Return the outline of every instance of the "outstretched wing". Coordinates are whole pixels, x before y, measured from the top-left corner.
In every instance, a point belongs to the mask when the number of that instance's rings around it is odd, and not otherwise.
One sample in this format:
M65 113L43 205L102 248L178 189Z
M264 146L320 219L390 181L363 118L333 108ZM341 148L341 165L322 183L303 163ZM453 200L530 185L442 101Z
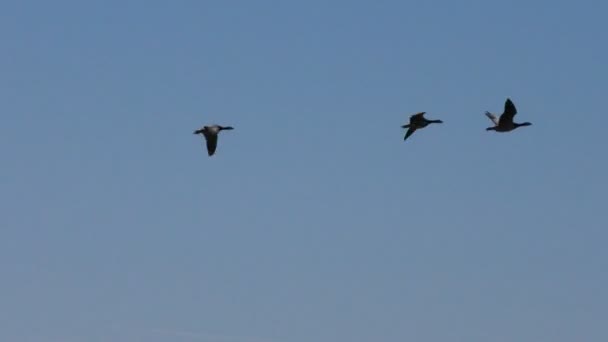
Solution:
M504 112L501 116L501 119L505 118L510 121L512 122L515 115L516 115L517 111L515 106L512 101L508 98L506 99Z
M404 141L408 139L407 138L413 134L416 129L417 128L415 128L411 126L410 126L405 135L404 140Z
M205 135L207 151L208 151L208 155L211 156L215 153L217 145L217 141L218 137L217 135L209 134L210 135Z
M410 116L410 121L419 121L424 119L423 117L426 112L421 112L414 114Z
M499 123L498 119L495 115L491 113L486 111L485 113L488 118L496 125L500 124Z

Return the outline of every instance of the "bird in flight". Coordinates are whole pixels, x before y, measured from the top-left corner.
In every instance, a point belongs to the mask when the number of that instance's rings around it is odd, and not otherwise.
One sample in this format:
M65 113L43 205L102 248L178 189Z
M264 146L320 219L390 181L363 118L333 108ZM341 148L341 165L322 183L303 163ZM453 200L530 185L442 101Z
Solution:
M230 126L210 125L212 126L205 126L202 128L195 131L194 130L194 134L201 134L205 137L208 154L210 156L214 155L217 146L218 136L219 132L223 130L233 130L234 128Z
M410 136L417 130L425 127L431 123L443 123L443 120L429 120L424 117L425 112L421 112L410 116L409 124L401 126L402 128L406 128L408 129L404 137L404 141Z
M486 111L485 115L494 123L495 127L488 127L486 130L488 131L493 130L497 132L508 132L513 130L519 127L532 125L530 122L518 123L513 122L514 117L517 113L516 107L511 100L507 97L503 114L502 113L498 119L496 115Z

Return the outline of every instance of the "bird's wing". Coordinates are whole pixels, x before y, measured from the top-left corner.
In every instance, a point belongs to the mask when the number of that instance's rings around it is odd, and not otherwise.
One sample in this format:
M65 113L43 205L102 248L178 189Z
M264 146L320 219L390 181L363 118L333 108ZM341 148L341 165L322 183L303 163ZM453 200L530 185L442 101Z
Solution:
M423 119L423 115L427 112L421 112L414 114L410 116L410 120L419 120Z
M408 137L412 135L416 129L417 128L415 128L411 126L410 126L405 135L404 140L405 141Z
M487 112L485 113L488 118L496 125L498 125L499 122L497 117L493 114L489 112Z
M210 156L211 156L215 153L217 145L217 141L218 137L219 136L210 134L205 136L206 141L206 145L209 157Z
M517 111L515 106L512 101L508 98L506 99L504 112L501 116L501 120L504 118L512 122L515 115L516 115Z

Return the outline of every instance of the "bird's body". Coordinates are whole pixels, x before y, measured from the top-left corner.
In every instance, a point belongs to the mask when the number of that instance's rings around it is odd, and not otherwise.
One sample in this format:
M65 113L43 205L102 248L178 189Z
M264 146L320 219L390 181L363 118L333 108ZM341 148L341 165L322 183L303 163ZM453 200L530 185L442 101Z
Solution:
M508 132L513 130L519 127L532 125L530 122L518 123L513 122L514 117L517 112L516 108L511 100L507 98L504 111L499 118L495 115L489 112L485 112L486 116L496 125L493 127L489 127L485 130L493 130L497 132Z
M444 123L440 120L429 120L424 117L425 112L421 112L410 116L409 124L403 125L402 128L406 128L408 129L404 137L404 141L415 132L418 128L419 129L423 128L427 126L431 123Z
M195 131L194 130L194 134L201 134L205 137L207 150L210 157L215 153L217 145L218 136L220 131L225 130L231 130L234 128L230 126L211 125L209 126L205 126L202 128Z

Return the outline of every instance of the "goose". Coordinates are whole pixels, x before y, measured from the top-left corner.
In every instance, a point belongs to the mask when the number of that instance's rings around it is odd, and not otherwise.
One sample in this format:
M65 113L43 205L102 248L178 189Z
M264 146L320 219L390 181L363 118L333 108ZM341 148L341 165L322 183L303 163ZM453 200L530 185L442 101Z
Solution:
M488 131L493 130L497 132L508 132L513 130L519 127L533 125L529 122L519 123L514 123L513 120L517 112L516 108L512 101L507 97L503 114L498 118L493 114L487 111L485 112L486 116L496 125L493 127L488 127L486 130Z
M208 154L210 156L214 155L217 145L218 135L220 131L225 130L233 130L234 128L230 126L210 125L212 126L205 126L202 128L195 131L194 130L194 134L201 134L205 137Z
M408 128L408 129L404 137L404 141L417 130L425 127L431 123L443 123L443 120L429 120L423 117L426 112L420 112L410 116L409 124L407 124L400 127L404 128Z

